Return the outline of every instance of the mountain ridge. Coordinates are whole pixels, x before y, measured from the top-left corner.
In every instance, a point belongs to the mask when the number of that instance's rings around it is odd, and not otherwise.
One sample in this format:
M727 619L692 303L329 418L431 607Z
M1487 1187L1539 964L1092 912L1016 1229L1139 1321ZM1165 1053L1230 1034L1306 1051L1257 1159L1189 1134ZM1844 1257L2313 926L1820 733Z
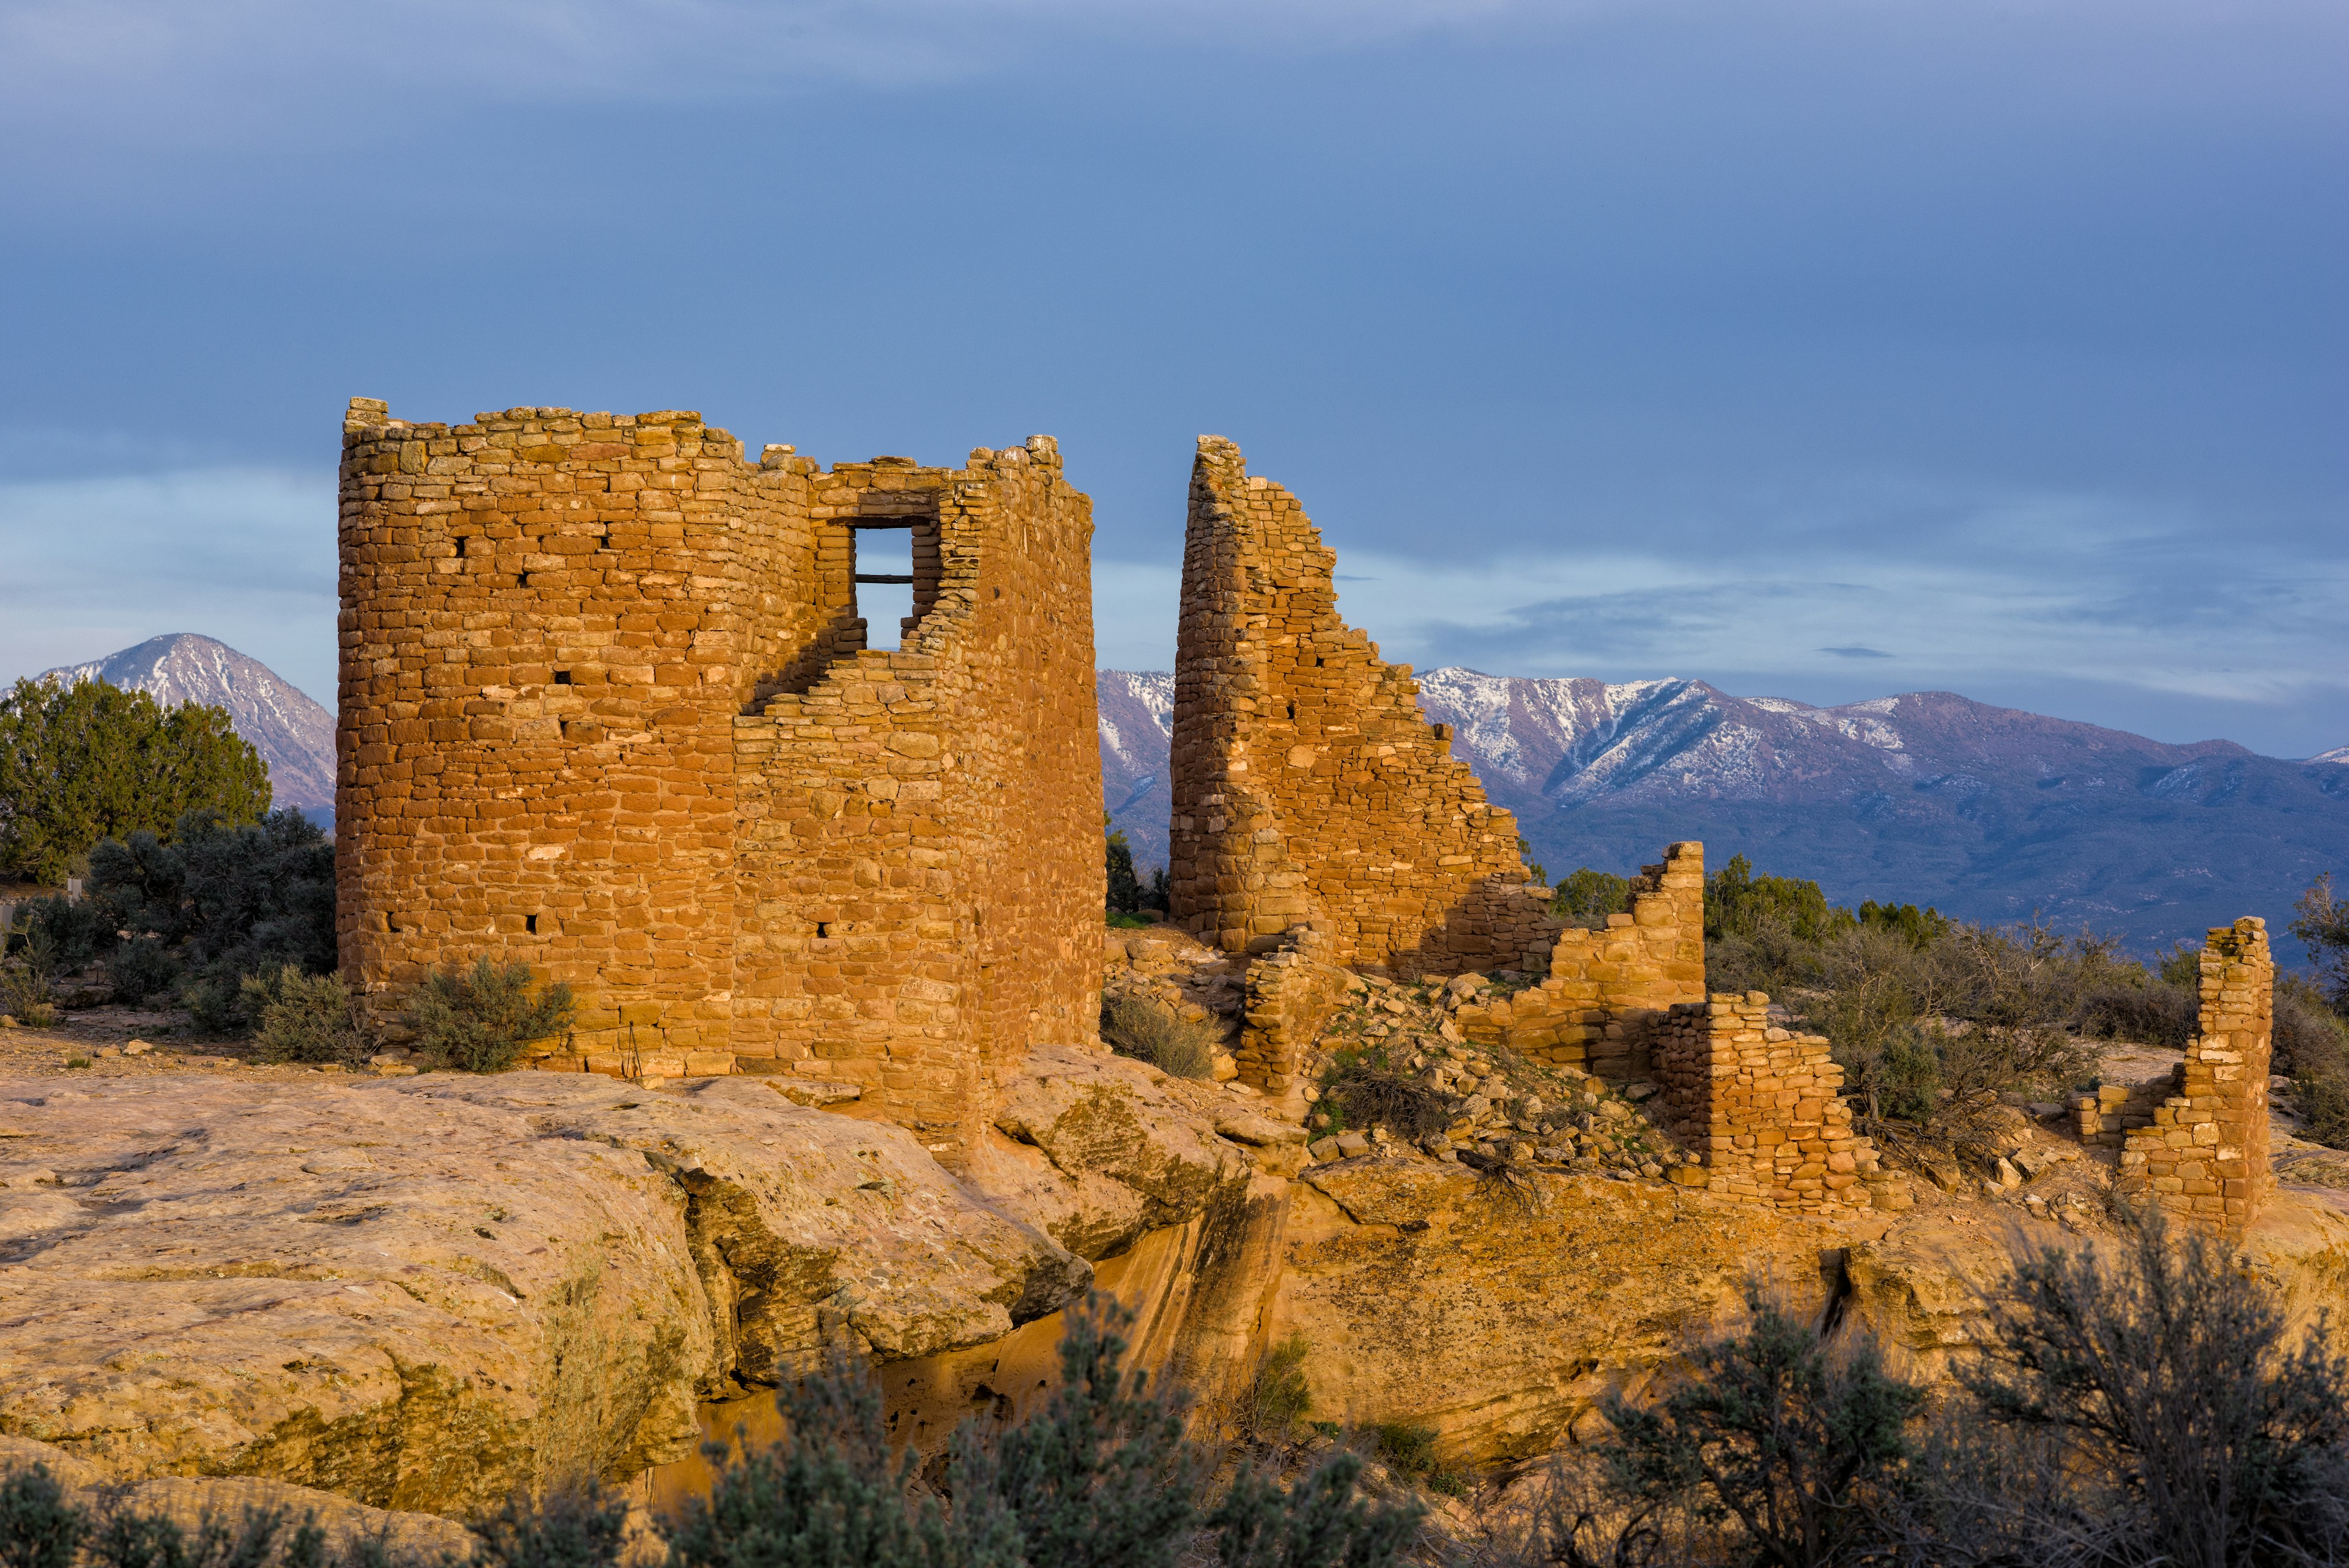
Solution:
M193 633L165 634L98 659L49 669L35 679L69 683L98 678L127 690L146 691L167 707L191 701L226 709L238 733L256 749L269 770L274 804L316 815L332 813L335 793L335 715L262 663L214 639Z
M2301 760L2265 758L2225 739L2173 744L2091 724L1992 706L1948 691L1909 692L1824 708L1778 697L1737 698L1704 681L1672 677L1613 684L1586 678L1514 678L1453 667L1419 674L1423 711L1454 729L1454 752L1476 770L1491 798L1515 811L1534 858L1558 874L1583 865L1625 873L1675 838L1702 839L1713 865L1744 852L1761 871L1816 878L1836 902L1917 902L1990 923L2036 919L2116 933L2139 946L2183 938L2249 911L2282 931L2297 894L2320 872L2349 864L2349 749ZM1136 782L1164 772L1164 754L1131 716L1138 693L1172 680L1159 672L1107 672L1123 705L1115 764L1104 732L1104 777ZM1115 813L1144 862L1164 857L1163 780Z

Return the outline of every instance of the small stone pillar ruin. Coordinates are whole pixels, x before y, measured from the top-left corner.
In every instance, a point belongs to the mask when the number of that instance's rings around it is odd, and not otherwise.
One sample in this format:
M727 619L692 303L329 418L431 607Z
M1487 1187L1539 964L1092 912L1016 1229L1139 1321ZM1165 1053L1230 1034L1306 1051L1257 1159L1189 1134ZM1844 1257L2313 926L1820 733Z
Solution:
M2119 1161L2119 1189L2140 1201L2151 1200L2168 1213L2225 1231L2239 1231L2250 1223L2275 1184L2270 1158L2268 1086L2271 1048L2273 964L2262 919L2246 916L2229 926L2211 928L2200 961L2199 1032L2173 1075L2170 1096L2152 1110L2151 1125L2127 1129Z
M1867 1209L1874 1205L1868 1181L1878 1169L1873 1142L1854 1133L1850 1108L1839 1096L1844 1070L1832 1060L1826 1037L1792 1032L1770 1023L1767 993L1714 993L1706 1002L1676 1004L1655 1030L1654 1066L1676 1133L1706 1169L1711 1191L1806 1213Z

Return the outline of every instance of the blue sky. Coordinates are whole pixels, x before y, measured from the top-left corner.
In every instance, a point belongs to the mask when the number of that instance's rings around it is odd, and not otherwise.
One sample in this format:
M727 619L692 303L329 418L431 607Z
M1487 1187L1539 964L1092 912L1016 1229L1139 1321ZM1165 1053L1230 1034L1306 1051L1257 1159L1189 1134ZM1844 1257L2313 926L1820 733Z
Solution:
M1214 431L1299 494L1341 554L1346 610L1396 658L1523 674L1685 677L1819 702L1935 688L2182 741L2220 734L2288 756L2349 742L2349 7L2332 0L1670 0L1540 4L1490 0L874 0L809 4L428 1L365 9L277 0L0 0L0 662L8 677L182 629L219 635L332 701L334 460L343 400L378 395L417 420L517 404L698 409L751 442L791 441L825 462L895 452L935 462L1050 431L1095 503L1102 662L1165 667L1192 438Z

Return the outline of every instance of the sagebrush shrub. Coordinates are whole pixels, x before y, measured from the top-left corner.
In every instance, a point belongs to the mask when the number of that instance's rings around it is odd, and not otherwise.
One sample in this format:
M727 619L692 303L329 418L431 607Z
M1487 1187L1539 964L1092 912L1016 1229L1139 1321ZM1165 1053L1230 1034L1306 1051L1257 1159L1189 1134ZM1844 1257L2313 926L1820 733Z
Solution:
M266 1063L357 1064L372 1050L372 1036L362 1012L340 974L305 975L298 966L287 964L272 976L248 976L242 983L243 1011L260 1023L254 1037L258 1058Z
M1211 1078L1218 1033L1208 1023L1187 1019L1154 999L1131 992L1104 994L1101 1026L1104 1040L1118 1053L1146 1061L1174 1076L1195 1079Z
M433 1064L480 1073L501 1072L512 1065L525 1044L565 1032L576 1013L570 985L560 981L536 992L527 964L517 960L500 965L483 954L469 970L431 969L410 997L406 1016L419 1049Z
M1259 1439L1278 1441L1288 1438L1313 1407L1310 1388L1302 1366L1310 1351L1310 1342L1300 1333L1292 1333L1268 1349L1252 1379L1248 1397L1248 1426Z

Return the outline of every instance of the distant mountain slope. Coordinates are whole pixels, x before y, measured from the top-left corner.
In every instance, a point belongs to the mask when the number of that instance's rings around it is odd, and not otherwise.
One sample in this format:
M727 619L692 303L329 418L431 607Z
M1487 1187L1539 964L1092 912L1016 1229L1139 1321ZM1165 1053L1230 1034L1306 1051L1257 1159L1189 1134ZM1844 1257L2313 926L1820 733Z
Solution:
M1171 805L1168 763L1174 680L1169 672L1097 671L1097 699L1105 804L1116 826L1126 830L1139 866L1162 867L1165 863Z
M122 688L146 691L167 706L192 701L226 709L239 734L254 747L269 768L274 803L312 812L331 811L334 802L336 720L331 712L260 663L209 637L185 633L161 636L95 661L47 670L43 677L72 681L100 678Z
M2140 946L2165 942L2243 913L2263 914L2279 931L2296 897L2321 870L2349 871L2349 766L2260 757L2229 742L2168 745L2120 732L1982 704L1946 692L1910 693L1826 709L1775 698L1738 699L1698 680L1530 680L1445 668L1419 676L1427 716L1455 726L1454 752L1476 769L1493 799L1516 812L1536 858L1558 874L1582 864L1624 872L1674 838L1703 839L1714 866L1743 851L1763 870L1818 879L1833 899L1917 901L1981 921L2039 918L2120 933ZM1138 859L1163 856L1163 840L1143 847L1135 822ZM1119 767L1147 772L1154 759L1133 753Z

